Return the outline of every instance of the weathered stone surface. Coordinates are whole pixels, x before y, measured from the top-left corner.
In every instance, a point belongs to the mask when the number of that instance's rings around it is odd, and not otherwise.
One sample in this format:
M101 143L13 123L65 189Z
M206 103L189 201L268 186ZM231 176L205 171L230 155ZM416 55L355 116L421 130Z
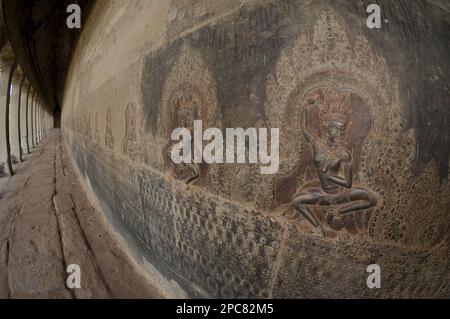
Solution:
M0 249L1 253L0 258L0 298L4 299L10 296L8 272L8 268L10 245L10 239L15 219L22 205L22 200L24 197L24 189L29 179L30 174L25 172L31 172L31 164L37 155L37 153L32 154L27 156L27 161L19 167L14 177L3 184L0 190L0 232L1 236L0 243Z
M58 131L53 131L40 147L27 157L15 176L3 187L0 197L0 298L158 298L163 296L131 260L117 238L111 233L105 220L92 206L83 191L72 168L64 147L60 142L61 137ZM67 275L66 270L70 264L79 265L81 270L81 289L69 290L66 286Z
M82 271L81 284L82 289L75 289L74 293L78 299L101 298L108 298L109 294L108 289L105 284L99 271L94 258L85 237L83 232L80 227L73 211L74 208L70 193L63 193L65 194L55 196L54 201L60 229L61 242L63 247L64 261L65 266L75 264L79 266Z
M95 4L82 33L69 70L62 115L63 135L84 184L114 228L121 233L137 260L150 271L167 293L193 297L447 297L450 293L450 241L449 122L449 13L427 2L381 1L384 15L389 22L380 30L369 30L366 25L366 1L256 0L252 1L148 1L112 2ZM184 173L172 168L165 157L172 129L184 123L177 112L181 103L209 128L259 127L280 128L281 170L273 176L259 175L259 165L199 165L199 177L187 185ZM383 288L370 291L366 285L367 265L378 263L383 270ZM346 169L345 187L323 183L321 167L326 164L333 167L322 172L340 173ZM339 138L332 142L326 132L331 124L339 126ZM341 152L333 153L327 146L328 141ZM312 224L302 216L313 215ZM314 145L324 146L319 153Z
M21 208L14 220L12 233L9 239L9 250L8 267L10 294L12 298L70 298L71 294L65 285L65 270L60 242L58 223L52 201L55 191L54 181L55 175L54 169L55 143L50 139L42 148L38 161L36 161L24 195L28 200L24 200Z
M78 233L82 230L84 241L76 246L72 245L70 252L82 259L86 256L80 255L80 249L88 249L97 263L87 267L93 269L89 276L97 278L93 281L89 281L89 287L99 295L104 295L104 289L111 298L160 298L167 296L158 288L159 284L141 271L138 265L134 264L131 257L125 250L126 245L115 234L103 215L92 205L78 181L78 176L73 168L65 147L61 145L61 166L64 176L57 185L59 190L64 190L69 194L72 204L68 203L69 198L60 205L67 208L72 207L74 215L65 217L72 219L72 226L76 220L80 228L76 227L70 231ZM99 275L105 283L104 288L96 283ZM62 247L70 247L68 244Z

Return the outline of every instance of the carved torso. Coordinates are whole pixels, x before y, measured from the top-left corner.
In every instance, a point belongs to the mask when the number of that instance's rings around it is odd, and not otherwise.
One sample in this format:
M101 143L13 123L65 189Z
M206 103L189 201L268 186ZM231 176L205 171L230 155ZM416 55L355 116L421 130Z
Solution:
M325 140L319 140L313 145L314 155L314 164L320 180L322 188L326 193L333 194L340 192L343 188L342 186L338 185L329 179L330 175L336 177L341 173L342 163L351 163L352 160L351 153L341 145L334 147L330 146Z

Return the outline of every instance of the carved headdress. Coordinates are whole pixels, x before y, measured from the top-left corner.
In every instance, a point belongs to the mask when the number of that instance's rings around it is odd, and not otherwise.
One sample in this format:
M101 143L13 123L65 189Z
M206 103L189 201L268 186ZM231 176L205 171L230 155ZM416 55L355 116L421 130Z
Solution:
M345 129L349 123L351 115L351 109L349 103L351 92L335 88L337 87L330 87L327 91L324 100L324 102L320 111L320 121L323 126L328 126L333 125L341 129Z

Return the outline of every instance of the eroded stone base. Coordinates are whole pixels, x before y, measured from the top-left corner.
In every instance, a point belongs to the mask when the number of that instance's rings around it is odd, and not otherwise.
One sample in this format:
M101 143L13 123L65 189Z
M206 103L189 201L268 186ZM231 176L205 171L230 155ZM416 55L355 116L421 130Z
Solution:
M91 205L79 184L61 140L59 131L55 130L28 159L23 166L4 188L0 200L0 298L158 298L163 296L139 271L126 254L117 238L113 235L102 215ZM66 286L67 275L66 270L69 264L78 264L81 269L81 289L69 290Z

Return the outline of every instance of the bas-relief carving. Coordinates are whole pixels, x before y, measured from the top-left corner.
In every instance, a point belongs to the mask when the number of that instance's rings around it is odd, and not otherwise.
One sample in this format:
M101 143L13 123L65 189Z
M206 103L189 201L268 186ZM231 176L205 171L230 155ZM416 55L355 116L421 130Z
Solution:
M206 290L210 296L233 297L240 293L244 296L306 297L367 296L428 296L448 291L449 287L442 284L445 270L442 261L448 258L448 244L440 240L448 228L449 184L439 186L436 167L431 163L423 175L413 176L412 163L415 151L414 133L406 131L398 95L398 88L382 58L378 56L363 37L357 36L353 42L347 39L344 24L330 10L324 10L313 28L299 35L284 51L277 63L274 73L268 75L266 111L269 126L281 128L281 171L272 179L273 194L261 192L261 196L273 199L273 210L250 209L234 198L218 197L207 187L214 183L218 187L228 188L233 180L222 170L212 167L202 171L201 167L181 167L179 172L168 162L165 176L156 170L143 169L132 172L139 185L138 203L129 201L127 210L120 215L160 261L184 279ZM157 141L160 155L166 162L171 130L175 127L187 125L194 119L201 119L209 126L220 126L213 80L200 56L189 45L184 45L166 80L162 99ZM383 261L384 281L399 284L382 291L367 291L361 269L374 261ZM132 107L126 114L126 140L133 141ZM105 142L107 148L112 149L111 113L108 108ZM324 228L325 238L310 236L315 223ZM431 280L417 280L417 272L428 271ZM248 178L249 187L258 188L258 180ZM118 185L124 182L118 179L111 184ZM210 252L208 257L200 255L204 251Z
M138 138L138 130L137 123L138 119L137 114L137 109L135 104L131 103L126 106L125 111L125 135L123 143L123 153L133 160L137 160L140 150L140 142Z
M105 141L105 145L108 150L113 150L114 148L114 139L112 127L112 113L110 108L108 108L106 112L106 126Z
M392 296L406 297L440 295L449 288L441 283L448 278L444 264L449 251L448 242L443 241L443 229L448 229L449 183L440 186L436 167L431 164L423 175L413 176L415 145L414 132L405 130L407 117L397 95L398 85L389 76L390 72L382 58L374 54L366 40L359 35L353 43L346 38L344 25L333 12L325 10L317 22L312 33L300 34L296 42L280 58L275 75L268 76L268 100L266 108L272 126L287 127L282 134L282 175L274 180L274 216L282 216L282 220L293 227L289 228L282 254L282 265L277 276L276 295L309 297L366 295L371 297ZM341 187L346 203L340 203L342 197L335 198L327 193L328 183L323 183L323 164L329 162L334 167L336 155L326 156L330 147L320 148L324 142L345 146L335 148L344 154L338 175L350 182L350 165L353 172L353 182ZM364 265L373 260L383 263L384 277L391 283L384 291L365 293L364 282L353 275ZM331 86L352 97L341 106L351 105L350 110L339 110L335 128L330 132L323 121L330 104L325 103ZM311 222L325 227L326 239L308 240L312 224L301 220L298 210L299 204L311 209L302 215L314 214ZM348 199L352 188L363 191L357 196L355 206L364 209L340 215L347 205L352 205ZM433 279L429 281L418 278L414 272L428 271ZM324 289L319 283L341 283ZM429 256L426 263L419 256ZM335 260L344 260L344 266ZM335 136L342 139L337 143ZM348 170L345 175L345 163Z
M281 173L274 180L274 212L294 217L295 224L299 225L298 210L298 195L307 187L308 191L300 197L300 202L312 202L318 206L326 204L327 208L314 207L316 221L330 230L365 236L375 241L414 245L412 240L408 242L394 236L399 233L402 238L413 229L416 223L409 215L411 210L418 210L412 205L414 195L409 201L407 189L417 184L413 180L413 163L415 152L414 132L405 130L408 114L402 114L406 108L401 108L398 93L398 86L391 76L387 65L362 36L356 36L353 42L347 39L345 26L331 10L324 10L312 30L301 33L294 42L279 59L275 73L268 76L266 111L272 126L285 128L281 133ZM316 140L323 140L320 114L305 110L312 95L322 104L325 97L323 92L334 86L345 92L351 92L350 121L343 136L344 150L348 146L354 169L347 171L347 176L353 173L352 187L362 191L358 205L368 206L359 213L338 214L341 205L327 205L336 200L326 192L319 168L318 151L305 135L320 136ZM394 226L401 224L400 231L386 231ZM422 216L433 216L430 210L423 209ZM310 227L300 221L300 226L307 232ZM440 196L444 203L440 206L442 212L448 200ZM348 201L349 194L343 194L344 201ZM315 181L318 187L307 186ZM338 176L344 177L342 167ZM435 184L430 181L428 187L433 188ZM335 237L339 235L331 231L330 236ZM410 220L409 226L404 223L404 219ZM316 191L315 195L307 194ZM434 197L436 203L441 202Z
M169 99L169 108L171 112L171 117L170 121L172 129L167 132L169 136L173 130L177 128L186 128L193 133L193 124L195 120L202 120L208 112L204 100L200 95L199 91L190 83L186 83L180 85L172 94ZM186 163L179 165L173 164L171 160L171 152L173 147L178 141L169 141L164 150L165 161L172 175L188 184L193 182L199 178L201 169L200 164L192 163ZM191 146L191 150L194 150L195 145L192 139Z
M321 227L321 234L327 241L345 239L349 242L353 242L350 236L355 235L368 241L413 245L420 242L423 247L436 243L442 233L439 224L445 229L445 210L448 205L448 187L438 191L436 170L430 168L427 174L431 174L436 180L424 175L418 178L423 181L420 185L429 189L431 193L408 200L407 188L421 188L413 181L412 168L415 141L411 131L405 131L405 117L401 112L397 86L382 58L378 56L362 36L357 36L354 42L348 41L342 22L329 10L324 10L312 31L300 34L294 44L285 50L278 63L275 74L268 76L266 112L269 116L268 124L274 127L282 127L282 172L273 179L273 212L268 212L268 216L281 216L280 221L289 225L295 225L298 233L294 237L311 234L311 225ZM180 84L165 101L184 115L174 115L173 111L164 113L183 120L179 121L172 119L172 123L202 119L202 115L214 116L214 111L202 109L201 88L188 84ZM408 216L410 224L405 224L404 220L411 210L420 211L415 219ZM187 168L187 175L197 176L198 168ZM222 187L227 188L227 178L222 175ZM363 245L359 243L359 254L364 255ZM192 89L188 92L183 89L190 85ZM436 199L436 195L442 199L441 204ZM191 183L188 177L181 179ZM189 67L193 63L185 61ZM272 194L265 194L269 199Z
M194 120L202 120L205 127L220 127L219 114L217 110L217 102L212 77L209 73L207 67L198 53L192 48L187 45L183 45L180 50L178 59L174 64L166 79L162 100L162 110L159 125L159 133L162 138L166 139L162 152L164 160L166 173L178 180L182 181L187 184L193 183L200 179L207 179L210 168L204 164L188 164L176 165L172 162L170 153L176 141L171 141L171 135L174 129L179 128L188 128L192 133ZM192 142L192 151L195 145Z
M315 160L319 157L328 157L329 163L316 163L308 168L319 173L316 179L302 180L303 187L287 201L293 202L296 212L288 212L292 220L298 220L298 213L307 219L316 227L328 222L333 230L347 228L352 232L354 227L367 231L368 221L378 201L378 189L359 185L359 169L365 137L369 134L374 123L367 121L383 122L383 119L372 119L381 110L372 111L367 103L380 105L379 109L386 105L390 96L382 98L378 97L368 98L368 102L364 101L363 94L358 94L358 88L367 91L374 89L369 83L379 79L362 79L352 73L353 69L368 67L367 63L358 64L358 60L349 59L342 67L352 71L340 71L335 62L330 64L332 71L317 71L309 76L312 80L308 85L328 86L332 83L323 79L329 75L338 83L344 81L345 86L341 89L343 94L350 92L349 102L356 105L346 105L356 116L355 120L346 124L343 144L323 148L331 141L325 141L323 132L339 131L344 133L342 128L318 124L319 136L311 135ZM220 179L220 185L208 188L212 193L216 187L220 188L219 194L223 196L228 193L231 198L239 199L239 196L233 196L231 188L227 193L226 187L239 181L238 176L248 176L246 183L257 187L259 180L251 178L244 172L240 174L233 168L232 172L227 168L213 168L217 171L208 173L208 168L197 164L173 165L170 159L170 150L174 143L169 139L173 129L179 127L191 128L194 119L200 119L208 123L214 123L214 116L218 116L213 87L214 83L199 55L187 45L183 45L178 59L167 78L163 94L160 127L161 135L167 138L162 152L167 174L187 183L194 183L204 187L216 180ZM315 36L312 40L311 47L327 47L326 42L332 37L322 30L337 30L332 35L340 40L334 50L349 50L343 37L344 31L330 11L326 12L315 27ZM312 55L321 66L327 65L328 61L340 57L340 53L335 56L329 49ZM278 124L273 126L297 130L292 136L304 135L309 130L305 127L299 127L297 123L282 123ZM268 200L273 198L274 209L277 210L277 190L286 186L275 179L274 186L274 198L269 194L259 194ZM301 162L307 162L307 157L303 158L301 152L307 152L304 144L297 159L292 158L284 166L288 168ZM299 53L311 56L311 48L304 48L309 39L301 39L298 41L303 47ZM296 82L291 76L289 85L301 82L301 77L309 73L299 69ZM317 217L310 209L316 205L328 208ZM374 57L375 64L374 69L378 70L385 66L378 57ZM285 107L271 107L275 109L275 117L279 117ZM335 164L327 168L327 172L320 173L319 165ZM371 50L356 42L360 52L367 53ZM299 148L282 145L285 149L295 152ZM291 92L286 91L291 101L293 92L299 89L292 87ZM297 120L305 123L313 121L298 116ZM364 80L369 84L357 84L353 90L347 88ZM332 28L324 28L320 23L335 24ZM279 68L284 67L286 56L282 56ZM290 75L295 68L295 64L288 67ZM276 74L282 81L285 74ZM312 171L304 171L303 179L307 178L307 173ZM361 216L355 216L354 212L362 212ZM204 182L196 183L202 176ZM331 152L342 152L332 156ZM349 149L344 143L351 144ZM203 78L202 83L196 78ZM239 191L241 186L233 189ZM274 113L268 110L269 116ZM248 172L255 174L254 169ZM196 74L195 80L191 74ZM296 99L302 99L299 94ZM301 136L297 141L303 141ZM298 105L302 101L295 101ZM294 50L301 45L297 44ZM271 84L269 76L269 89ZM379 127L378 132L383 130Z
M89 112L86 116L85 123L86 127L85 128L85 134L90 142L91 141L92 141L93 136L92 132L92 128L91 124L92 120L92 114L90 113Z
M100 144L100 137L99 120L99 112L97 111L94 116L94 139L95 143Z
M314 171L316 178L306 179L299 192L293 197L292 204L296 211L289 216L290 221L297 219L299 214L305 218L316 228L320 228L323 234L323 228L313 208L324 208L325 215L321 218L330 223L340 221L343 215L364 211L375 206L377 202L377 195L369 189L362 187L354 186L354 172L359 164L354 156L354 151L360 152L361 145L355 145L351 135L362 136L361 140L355 142L362 142L367 135L371 123L366 120L372 118L363 100L350 90L339 88L334 83L327 87L314 89L305 96L300 119L301 123L299 127L303 132L305 142L309 145Z

